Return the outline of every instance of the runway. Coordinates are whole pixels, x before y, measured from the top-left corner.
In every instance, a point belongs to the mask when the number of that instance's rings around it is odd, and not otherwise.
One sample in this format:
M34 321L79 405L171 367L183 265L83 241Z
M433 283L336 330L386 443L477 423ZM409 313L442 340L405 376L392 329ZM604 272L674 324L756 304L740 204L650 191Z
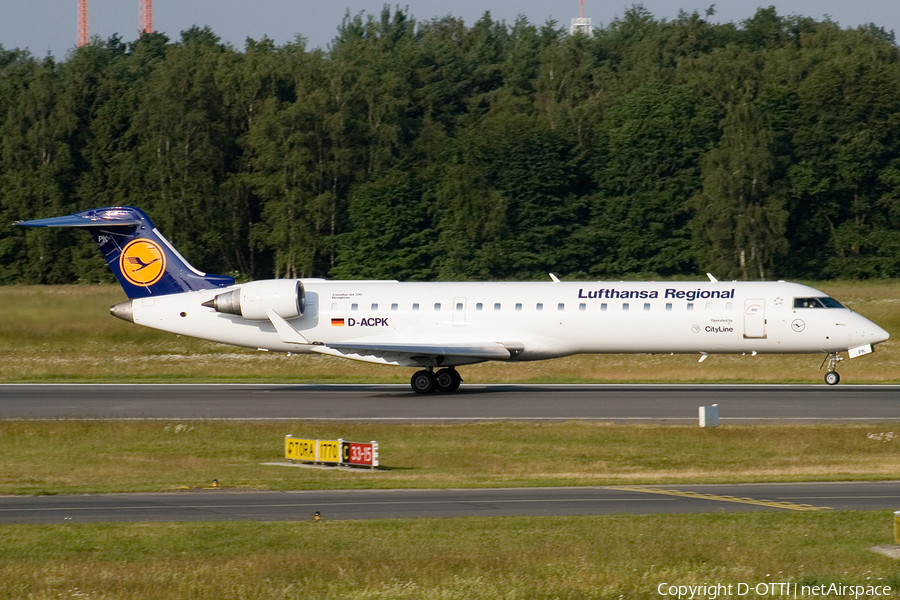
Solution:
M326 420L376 422L435 422L592 420L597 421L653 423L697 423L699 406L718 404L722 424L790 422L795 423L820 423L889 422L900 421L900 386L750 385L507 385L464 384L456 394L417 396L405 385L239 384L229 385L184 385L0 384L0 419L183 419L296 420Z
M0 523L171 522L239 520L274 521L310 521L317 510L325 520L435 517L562 516L629 514L659 514L764 511L796 511L809 512L837 509L869 510L896 509L900 504L900 481L887 482L801 483L727 485L701 485L492 489L454 490L364 490L276 492L233 492L218 490L199 492L156 494L121 494L20 497L0 497Z

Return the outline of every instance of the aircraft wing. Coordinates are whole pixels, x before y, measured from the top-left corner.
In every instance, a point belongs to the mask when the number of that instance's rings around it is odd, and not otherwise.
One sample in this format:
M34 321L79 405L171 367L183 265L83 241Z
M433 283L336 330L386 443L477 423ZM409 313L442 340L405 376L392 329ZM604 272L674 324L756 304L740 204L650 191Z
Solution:
M312 344L313 352L368 362L413 367L426 367L431 366L469 364L491 360L507 361L524 351L523 344L490 342L472 343L424 344L420 343L389 343L358 341L351 342L320 343Z
M278 332L281 340L287 343L311 346L315 352L359 359L373 358L390 363L420 363L425 364L441 358L453 358L472 359L476 361L491 360L508 360L520 354L525 349L522 344L515 342L487 342L428 344L418 343L353 341L331 342L313 342L308 340L289 323L274 311L269 309L265 312Z
M339 343L326 343L325 346L343 353L362 355L374 355L391 353L405 355L411 357L417 356L428 357L454 357L473 358L489 360L507 360L517 355L521 351L521 347L509 349L506 345L499 343L453 344L424 344L345 342Z

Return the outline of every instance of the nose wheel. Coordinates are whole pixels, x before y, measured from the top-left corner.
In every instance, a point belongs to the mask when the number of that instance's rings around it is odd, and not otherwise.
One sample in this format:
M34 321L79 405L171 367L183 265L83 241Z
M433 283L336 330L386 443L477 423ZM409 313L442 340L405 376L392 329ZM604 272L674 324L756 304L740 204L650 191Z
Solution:
M825 382L830 386L837 385L840 381L840 376L836 371L836 366L842 359L837 352L829 352L823 364L827 363L827 371L824 378Z

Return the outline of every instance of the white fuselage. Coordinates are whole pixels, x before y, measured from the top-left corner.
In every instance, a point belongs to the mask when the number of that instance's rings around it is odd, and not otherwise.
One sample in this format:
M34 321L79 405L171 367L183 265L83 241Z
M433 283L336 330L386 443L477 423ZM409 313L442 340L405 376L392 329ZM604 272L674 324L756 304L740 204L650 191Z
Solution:
M370 354L333 351L327 345L343 342L370 344L462 344L497 343L520 349L510 360L529 361L586 353L830 353L884 341L889 336L882 328L845 307L796 308L796 299L826 297L821 291L790 282L601 282L456 283L403 283L395 282L302 280L306 304L302 315L288 322L309 344L285 341L271 321L221 313L200 305L222 293L222 288L133 300L133 322L166 331L233 345L288 352L319 352L385 364L417 365L406 357L383 352ZM457 356L444 360L443 366L469 364L487 359Z

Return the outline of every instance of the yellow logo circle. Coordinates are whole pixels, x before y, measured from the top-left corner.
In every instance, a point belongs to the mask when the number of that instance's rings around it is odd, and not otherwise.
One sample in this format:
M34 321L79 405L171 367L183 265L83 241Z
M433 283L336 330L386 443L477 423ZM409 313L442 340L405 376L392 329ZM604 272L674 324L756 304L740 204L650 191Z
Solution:
M152 285L158 281L164 273L166 265L165 254L157 243L147 239L136 239L127 244L120 255L119 268L126 280L135 285L145 287Z

